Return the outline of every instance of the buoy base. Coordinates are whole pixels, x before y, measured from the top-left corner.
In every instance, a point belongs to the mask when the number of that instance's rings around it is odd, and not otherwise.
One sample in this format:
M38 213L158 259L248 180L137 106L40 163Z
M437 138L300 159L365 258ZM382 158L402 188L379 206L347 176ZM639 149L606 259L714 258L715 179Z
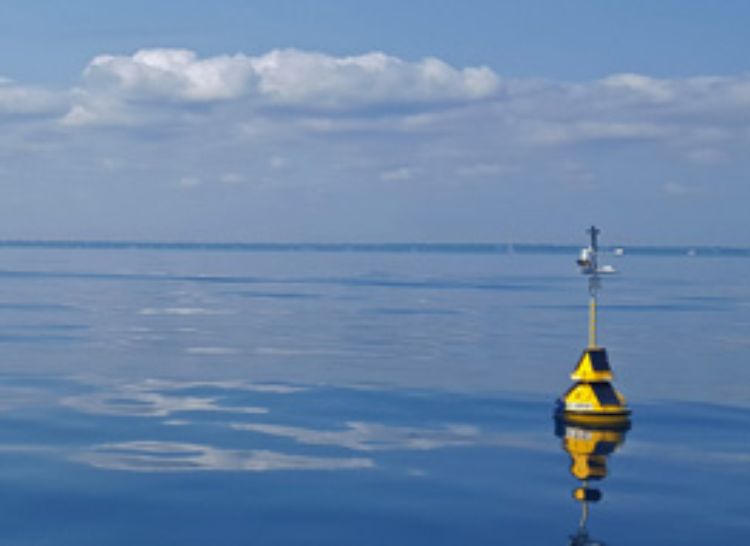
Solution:
M555 425L555 433L558 437L562 437L566 436L566 431L572 430L579 430L621 434L629 431L632 427L632 423L630 417L630 412L617 415L596 415L582 414L560 411L555 411L553 418Z
M605 384L617 394L616 399L609 400L610 404L601 404L599 399L593 395L595 390L590 383L580 383L575 385L562 397L557 400L554 416L556 421L573 425L578 425L586 427L626 429L630 427L630 420L631 410L626 404L623 397L609 383ZM584 403L581 399L582 395L587 399Z
M586 428L601 429L605 429L626 430L630 428L630 417L631 413L629 408L619 412L599 413L579 412L563 411L555 414L556 419L566 424L582 426Z

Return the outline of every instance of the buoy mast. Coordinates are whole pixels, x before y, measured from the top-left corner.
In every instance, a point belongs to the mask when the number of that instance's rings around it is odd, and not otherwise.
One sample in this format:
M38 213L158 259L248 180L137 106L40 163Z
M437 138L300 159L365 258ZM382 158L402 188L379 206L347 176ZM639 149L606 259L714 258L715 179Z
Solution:
M589 349L593 349L597 347L597 294L599 287L598 278L594 276L589 278L589 292L590 296L589 301L589 328L588 345Z
M598 237L600 230L593 225L586 231L590 236L590 245L582 251L577 263L582 273L588 276L589 305L588 330L588 344L571 376L575 383L558 401L556 415L567 421L583 423L600 423L629 425L629 409L624 398L612 385L613 374L610 367L606 349L598 345L597 336L597 320L598 292L601 287L600 272L598 265Z
M592 349L597 347L596 335L597 331L597 293L600 286L598 271L598 237L600 230L593 225L586 231L590 235L591 241L590 246L589 265L587 269L589 288L589 340L588 347Z

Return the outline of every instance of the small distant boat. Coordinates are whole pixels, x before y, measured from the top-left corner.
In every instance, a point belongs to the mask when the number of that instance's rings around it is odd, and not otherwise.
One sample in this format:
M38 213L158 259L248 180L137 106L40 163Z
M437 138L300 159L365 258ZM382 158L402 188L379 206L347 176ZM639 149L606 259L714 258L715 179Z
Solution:
M618 247L614 249L614 253L616 256L620 256L624 255L625 252L623 248L622 247Z

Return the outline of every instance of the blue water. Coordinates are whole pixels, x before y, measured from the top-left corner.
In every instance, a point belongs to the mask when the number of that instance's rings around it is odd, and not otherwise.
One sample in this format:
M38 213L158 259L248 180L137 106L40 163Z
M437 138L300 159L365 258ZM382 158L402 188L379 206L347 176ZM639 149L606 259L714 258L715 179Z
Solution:
M740 252L653 250L609 258L622 273L605 279L601 297L601 341L608 349L618 385L634 410L631 430L612 432L598 444L596 431L556 429L551 415L554 399L569 386L568 376L586 341L587 287L574 268L575 249L538 247L515 253L511 247L275 247L191 245L5 244L0 251L0 545L327 545L586 544L582 536L608 544L746 544L750 531L750 260ZM570 495L580 483L571 473L571 445L593 445L603 457L607 476L587 483L601 492L602 500L589 504L585 531L578 528L583 506Z

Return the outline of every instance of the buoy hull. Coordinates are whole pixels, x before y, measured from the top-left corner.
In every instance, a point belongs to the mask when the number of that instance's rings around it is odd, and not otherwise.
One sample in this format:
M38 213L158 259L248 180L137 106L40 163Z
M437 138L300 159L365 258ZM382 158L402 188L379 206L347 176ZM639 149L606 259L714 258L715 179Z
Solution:
M562 397L565 411L577 413L593 413L600 414L621 413L628 410L624 397L614 387L609 381L577 381Z
M580 425L592 428L601 428L622 430L630 429L630 418L631 412L628 408L617 412L598 413L565 411L565 410L556 413L555 418L565 423L575 425Z

